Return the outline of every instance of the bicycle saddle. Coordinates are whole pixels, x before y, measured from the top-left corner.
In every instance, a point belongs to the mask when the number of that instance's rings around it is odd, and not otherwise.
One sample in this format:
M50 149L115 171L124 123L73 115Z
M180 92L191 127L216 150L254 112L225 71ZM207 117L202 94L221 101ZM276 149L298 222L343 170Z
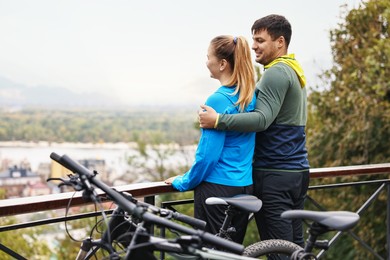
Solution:
M321 211L299 210L287 210L281 214L281 217L291 219L296 218L300 218L310 220L316 222L329 228L334 230L343 231L347 230L351 228L356 225L360 218L360 217L357 213L346 211Z
M262 206L262 201L256 197L251 195L244 194L240 194L232 197L210 197L205 200L206 204L211 205L231 205L240 210L247 212L258 212Z

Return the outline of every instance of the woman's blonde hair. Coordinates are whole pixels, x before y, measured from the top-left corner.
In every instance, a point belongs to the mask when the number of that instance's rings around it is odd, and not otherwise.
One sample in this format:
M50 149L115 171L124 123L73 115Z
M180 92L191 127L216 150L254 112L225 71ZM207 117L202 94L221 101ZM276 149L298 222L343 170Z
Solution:
M252 100L255 88L255 79L254 68L251 57L249 44L246 39L242 36L235 37L227 35L216 36L211 42L215 56L221 60L224 59L229 63L233 72L230 81L225 85L232 86L236 85L236 89L233 95L239 93L239 97L236 105L238 105L241 112L248 106Z

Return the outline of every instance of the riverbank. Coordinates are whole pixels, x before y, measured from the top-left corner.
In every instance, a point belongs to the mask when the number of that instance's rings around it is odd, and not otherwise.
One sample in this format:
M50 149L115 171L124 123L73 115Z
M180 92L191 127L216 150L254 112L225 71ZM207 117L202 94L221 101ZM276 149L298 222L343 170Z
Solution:
M102 149L100 148L107 149L135 149L139 146L134 142L124 143L126 142L114 143L84 143L78 142L74 143L66 142L60 143L54 142L40 141L36 142L14 141L0 141L0 147L14 147L21 148L44 147L57 147L62 148L85 149Z
M50 155L53 151L61 155L66 154L74 159L81 160L104 160L107 170L115 172L119 174L125 172L130 168L134 168L134 173L138 169L142 169L142 166L149 166L153 168L160 155L164 154L164 150L168 149L163 160L167 167L176 167L184 165L189 165L193 160L196 148L196 145L184 146L180 146L176 144L160 145L159 148L147 146L148 157L145 157L140 154L137 143L72 143L34 142L13 141L11 142L0 142L0 162L3 169L11 165L18 165L22 162L26 162L30 165L32 170L36 171L41 163L51 163ZM132 165L129 164L131 159Z

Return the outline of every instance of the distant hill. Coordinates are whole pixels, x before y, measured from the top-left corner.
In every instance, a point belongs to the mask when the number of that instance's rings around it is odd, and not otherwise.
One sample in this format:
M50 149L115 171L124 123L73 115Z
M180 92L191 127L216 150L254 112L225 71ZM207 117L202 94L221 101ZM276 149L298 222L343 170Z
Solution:
M36 86L28 86L14 82L3 77L0 77L0 107L21 107L56 108L60 109L72 107L81 108L119 108L123 106L119 101L102 95L97 93L89 93L79 94L64 88L58 87L52 87L40 85Z

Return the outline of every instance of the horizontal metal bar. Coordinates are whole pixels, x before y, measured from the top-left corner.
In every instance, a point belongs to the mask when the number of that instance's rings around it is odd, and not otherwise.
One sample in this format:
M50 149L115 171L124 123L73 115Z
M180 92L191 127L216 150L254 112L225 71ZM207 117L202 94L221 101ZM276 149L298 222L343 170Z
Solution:
M94 217L101 215L102 215L102 212L89 212L91 213L86 213L68 216L46 219L35 221L16 224L5 226L1 226L0 228L0 232L1 232L20 229L50 224L80 219ZM114 210L105 210L104 213L107 214L111 214Z
M320 189L337 188L351 186L367 185L374 184L390 183L390 180L388 179L383 179L379 180L361 181L357 182L339 183L322 185L312 186L309 187L309 190Z

